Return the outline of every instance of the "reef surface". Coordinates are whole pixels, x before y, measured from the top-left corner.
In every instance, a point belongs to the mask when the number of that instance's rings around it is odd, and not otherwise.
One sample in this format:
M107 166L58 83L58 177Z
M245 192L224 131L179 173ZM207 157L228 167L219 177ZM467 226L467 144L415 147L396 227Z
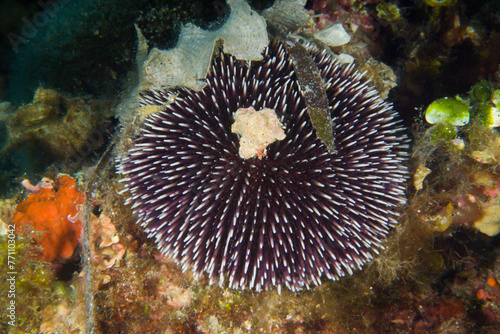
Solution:
M500 63L500 5L499 1L367 0L271 0L157 1L3 1L1 5L0 138L0 263L1 271L1 333L470 333L496 333L500 325ZM410 136L406 204L397 207L396 223L372 260L340 280L321 279L317 287L295 291L273 288L259 292L231 288L226 284L212 286L208 275L197 275L164 254L144 230L126 199L130 196L116 171L116 163L130 149L145 120L176 102L176 89L202 90L212 55L224 50L243 62L256 61L271 39L313 44L345 66L352 63L401 116ZM173 92L163 97L164 105L139 105L144 91L157 89ZM321 97L321 82L316 86L302 84L302 91L312 87L314 97ZM259 147L260 160L267 152Z

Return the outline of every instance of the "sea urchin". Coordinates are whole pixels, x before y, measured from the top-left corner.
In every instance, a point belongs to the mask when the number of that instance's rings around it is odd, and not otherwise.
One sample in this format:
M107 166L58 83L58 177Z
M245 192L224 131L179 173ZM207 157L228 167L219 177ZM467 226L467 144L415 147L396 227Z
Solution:
M206 87L198 92L180 89L174 102L147 119L128 154L119 162L119 172L125 176L122 180L132 196L128 200L147 234L155 239L160 250L180 263L184 271L190 267L198 275L207 272L211 284L217 282L222 285L228 276L230 288L266 290L273 286L285 286L294 291L320 284L322 276L336 279L359 268L371 258L396 222L395 207L405 203L404 192L408 169L403 165L407 159L408 140L396 113L352 66L340 65L326 52L307 45L307 50L316 64L324 81L333 123L336 152L330 153L314 132L290 57L281 43L274 42L266 50L262 61L244 62L222 53L213 60ZM251 107L258 111L266 108L274 110L284 127L285 137L270 144L264 156L245 159L239 156L239 136L231 131L235 113L238 109ZM172 91L148 91L141 95L141 105L165 105Z

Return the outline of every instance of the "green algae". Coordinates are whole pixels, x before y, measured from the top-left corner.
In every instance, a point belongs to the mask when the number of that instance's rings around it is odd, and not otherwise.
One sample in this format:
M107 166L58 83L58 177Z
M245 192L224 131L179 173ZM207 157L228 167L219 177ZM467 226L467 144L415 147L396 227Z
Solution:
M449 124L445 124L439 123L432 127L427 131L427 135L429 135L431 140L432 141L436 141L443 140L448 141L454 139L457 135L457 130L455 126Z
M454 0L423 0L423 2L429 6L434 7L446 7L455 5L456 1Z
M471 98L472 103L487 103L491 101L492 100L493 92L493 85L490 81L482 80L472 86L468 96Z
M474 108L474 112L476 116L476 119L480 122L485 126L491 127L495 127L500 125L500 113L498 109L490 104L482 103Z
M401 19L401 16L399 8L394 4L390 3L388 3L382 2L384 3L379 3L376 8L378 17L388 22L395 22Z
M431 124L437 124L439 123L456 126L462 126L468 123L470 116L468 106L454 98L442 98L437 100L430 104L426 110L425 115L426 121Z
M9 245L7 236L0 236L0 263L2 263L2 268L10 268L5 271L4 279L0 283L1 290L10 293L4 293L0 294L0 303L3 305L14 305L15 309L13 319L5 319L0 326L0 332L4 333L3 326L9 325L11 328L15 327L21 332L37 333L42 319L42 312L57 296L53 294L54 275L50 264L33 259L30 255L32 247L29 241L23 238L16 237L15 242L14 253ZM12 326L11 320L14 321L15 326ZM8 253L10 257L5 257Z
M472 86L467 95L453 98L448 97L437 99L428 106L425 112L425 118L428 123L436 125L441 124L441 126L429 129L428 132L432 134L432 140L440 139L449 140L454 138L458 131L452 127L464 126L468 124L471 118L481 126L494 127L500 126L500 113L499 109L500 103L500 90L494 90L493 84L483 79Z

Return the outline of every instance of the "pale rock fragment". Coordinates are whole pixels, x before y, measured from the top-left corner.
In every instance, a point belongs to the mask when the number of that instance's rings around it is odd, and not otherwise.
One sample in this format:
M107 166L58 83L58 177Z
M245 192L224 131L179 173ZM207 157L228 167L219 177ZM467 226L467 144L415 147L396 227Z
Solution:
M481 232L491 237L498 235L500 232L500 200L497 200L492 203L488 205L484 208L484 212L482 217L474 223L474 227Z
M350 64L354 62L354 57L350 55L345 53L341 53L336 57L337 61L338 61L343 64Z
M451 142L454 146L460 150L464 149L465 148L465 144L464 140L459 138L454 138L456 139L452 139Z
M284 35L297 30L307 24L312 19L304 7L307 1L305 0L276 0L273 6L263 11L262 15L273 29Z
M488 149L484 149L486 150L478 151L472 151L471 156L477 161L484 164L490 164L496 162L495 155Z
M348 43L352 37L348 34L345 30L341 22L328 28L326 28L314 34L314 37L329 46L334 47L341 46Z
M426 176L431 173L431 170L424 165L420 164L417 168L414 175L414 186L417 191L423 189L423 182Z

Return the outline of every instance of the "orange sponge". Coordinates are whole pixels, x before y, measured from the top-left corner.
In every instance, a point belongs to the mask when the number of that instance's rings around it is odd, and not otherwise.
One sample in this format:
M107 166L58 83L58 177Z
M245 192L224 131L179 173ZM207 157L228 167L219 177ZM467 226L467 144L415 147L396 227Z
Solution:
M13 221L16 225L16 231L19 233L29 234L35 244L41 248L37 258L44 261L51 261L71 258L75 250L79 243L79 239L83 228L80 218L84 200L84 194L77 189L76 184L76 180L66 175L59 175L53 187L41 187L31 194L17 206Z

